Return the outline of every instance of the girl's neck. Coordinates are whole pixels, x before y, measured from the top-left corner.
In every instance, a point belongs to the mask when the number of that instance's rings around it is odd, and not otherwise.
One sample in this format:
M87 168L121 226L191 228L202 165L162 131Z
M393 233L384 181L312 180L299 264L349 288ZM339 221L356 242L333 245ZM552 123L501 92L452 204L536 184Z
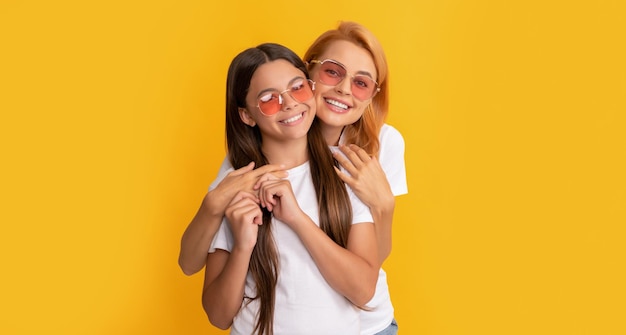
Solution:
M308 147L308 143L306 137L302 140L292 140L281 142L264 141L262 148L263 153L270 164L283 164L287 170L303 164L309 160Z

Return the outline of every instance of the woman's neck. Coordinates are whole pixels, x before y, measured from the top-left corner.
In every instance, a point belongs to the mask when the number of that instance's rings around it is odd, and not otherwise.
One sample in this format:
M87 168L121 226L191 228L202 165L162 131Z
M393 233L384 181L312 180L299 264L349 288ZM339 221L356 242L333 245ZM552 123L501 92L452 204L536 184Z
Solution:
M324 126L326 127L322 127L322 132L325 142L330 146L338 146L340 138L344 128L346 128L344 126L336 127Z

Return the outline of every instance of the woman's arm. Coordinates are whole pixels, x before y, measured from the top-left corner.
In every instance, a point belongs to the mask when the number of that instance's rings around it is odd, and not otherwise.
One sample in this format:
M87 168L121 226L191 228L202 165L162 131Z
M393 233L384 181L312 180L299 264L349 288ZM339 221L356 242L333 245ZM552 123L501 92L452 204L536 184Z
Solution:
M285 180L263 181L260 192L261 205L271 211L275 217L289 225L299 237L315 262L326 281L337 291L357 306L363 306L373 297L378 276L379 268L377 258L376 238L373 223L352 224L346 248L341 247L326 235L300 208L293 193L290 182Z
M339 176L354 192L361 201L370 208L374 221L377 243L379 268L391 252L392 238L392 227L393 215L395 207L395 198L384 171L376 157L370 156L362 149L355 145L349 146L341 146L340 149L346 156L334 152L334 157L349 174L347 174L336 168L335 168Z
M262 223L262 212L254 196L246 192L239 192L233 199L224 213L228 219L234 241L232 251L217 249L206 257L206 266L202 300L203 307L211 323L221 329L227 329L231 325L241 306L243 300L246 278L249 266L250 258L256 242L258 231L258 225Z
M187 275L191 275L196 273L201 270L207 260L207 254L212 240L222 221L223 214L223 210L215 210L220 205L214 206L210 204L219 204L219 201L215 201L212 196L216 193L209 192L205 196L199 209L191 222L186 229L181 240L181 245L178 262L183 272Z
M257 192L253 189L258 180L273 178L285 178L287 173L282 166L274 165L266 165L254 170L254 161L246 166L231 172L212 190L206 194L198 211L184 232L181 241L181 247L179 255L179 265L184 273L188 275L194 274L201 270L205 265L208 250L215 234L218 229L224 215L224 209L238 191Z

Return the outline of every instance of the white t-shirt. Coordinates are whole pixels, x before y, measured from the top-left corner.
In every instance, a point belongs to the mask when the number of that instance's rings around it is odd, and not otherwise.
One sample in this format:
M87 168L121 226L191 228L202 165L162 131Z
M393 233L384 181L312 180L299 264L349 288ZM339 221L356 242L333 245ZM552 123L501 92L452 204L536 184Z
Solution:
M273 233L280 263L276 292L274 319L274 335L280 335L359 334L360 330L360 317L358 309L328 284L320 272L317 266L295 232L284 223L272 217ZM301 208L315 223L319 225L319 210L310 170L309 162L289 170L289 179L296 198ZM231 334L251 335L256 322L256 316L259 306L259 299L255 300L248 304L249 299L245 299L240 310L233 321L231 328ZM226 219L224 219L213 241L209 252L214 252L216 248L231 251L234 243L232 233ZM353 213L353 224L373 221L369 208L362 203L348 187ZM248 272L245 288L245 297L255 297L255 282ZM222 174L219 181L226 175ZM211 186L218 185L216 181Z
M380 147L378 159L395 196L403 195L408 193L405 163L404 159L405 143L403 138L399 131L390 125L384 124L379 134ZM383 330L389 326L394 316L394 309L391 300L388 287L386 273L381 267L379 274L375 294L371 300L365 305L370 309L361 311L361 335L373 335ZM343 136L339 142L344 145ZM335 148L331 147L331 150L339 150Z
M380 147L378 159L395 196L403 195L408 193L404 155L405 151L405 142L400 132L390 125L384 123L379 134ZM370 335L375 334L385 329L391 322L394 316L394 309L391 300L388 287L386 273L381 267L379 274L375 294L367 305L371 310L361 310L361 335ZM215 188L228 172L233 171L229 161L225 158L218 173L218 179L211 184L210 189ZM330 146L331 150L334 151L340 150L336 147ZM339 142L344 145L343 136Z

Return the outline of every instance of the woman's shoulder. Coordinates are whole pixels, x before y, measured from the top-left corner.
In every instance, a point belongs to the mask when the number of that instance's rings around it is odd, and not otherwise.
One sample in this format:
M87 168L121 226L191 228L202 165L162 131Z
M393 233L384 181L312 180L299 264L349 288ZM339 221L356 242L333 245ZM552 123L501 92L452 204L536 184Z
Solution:
M381 146L390 145L394 145L398 143L405 143L402 135L396 128L389 124L384 123L379 133L379 139Z

